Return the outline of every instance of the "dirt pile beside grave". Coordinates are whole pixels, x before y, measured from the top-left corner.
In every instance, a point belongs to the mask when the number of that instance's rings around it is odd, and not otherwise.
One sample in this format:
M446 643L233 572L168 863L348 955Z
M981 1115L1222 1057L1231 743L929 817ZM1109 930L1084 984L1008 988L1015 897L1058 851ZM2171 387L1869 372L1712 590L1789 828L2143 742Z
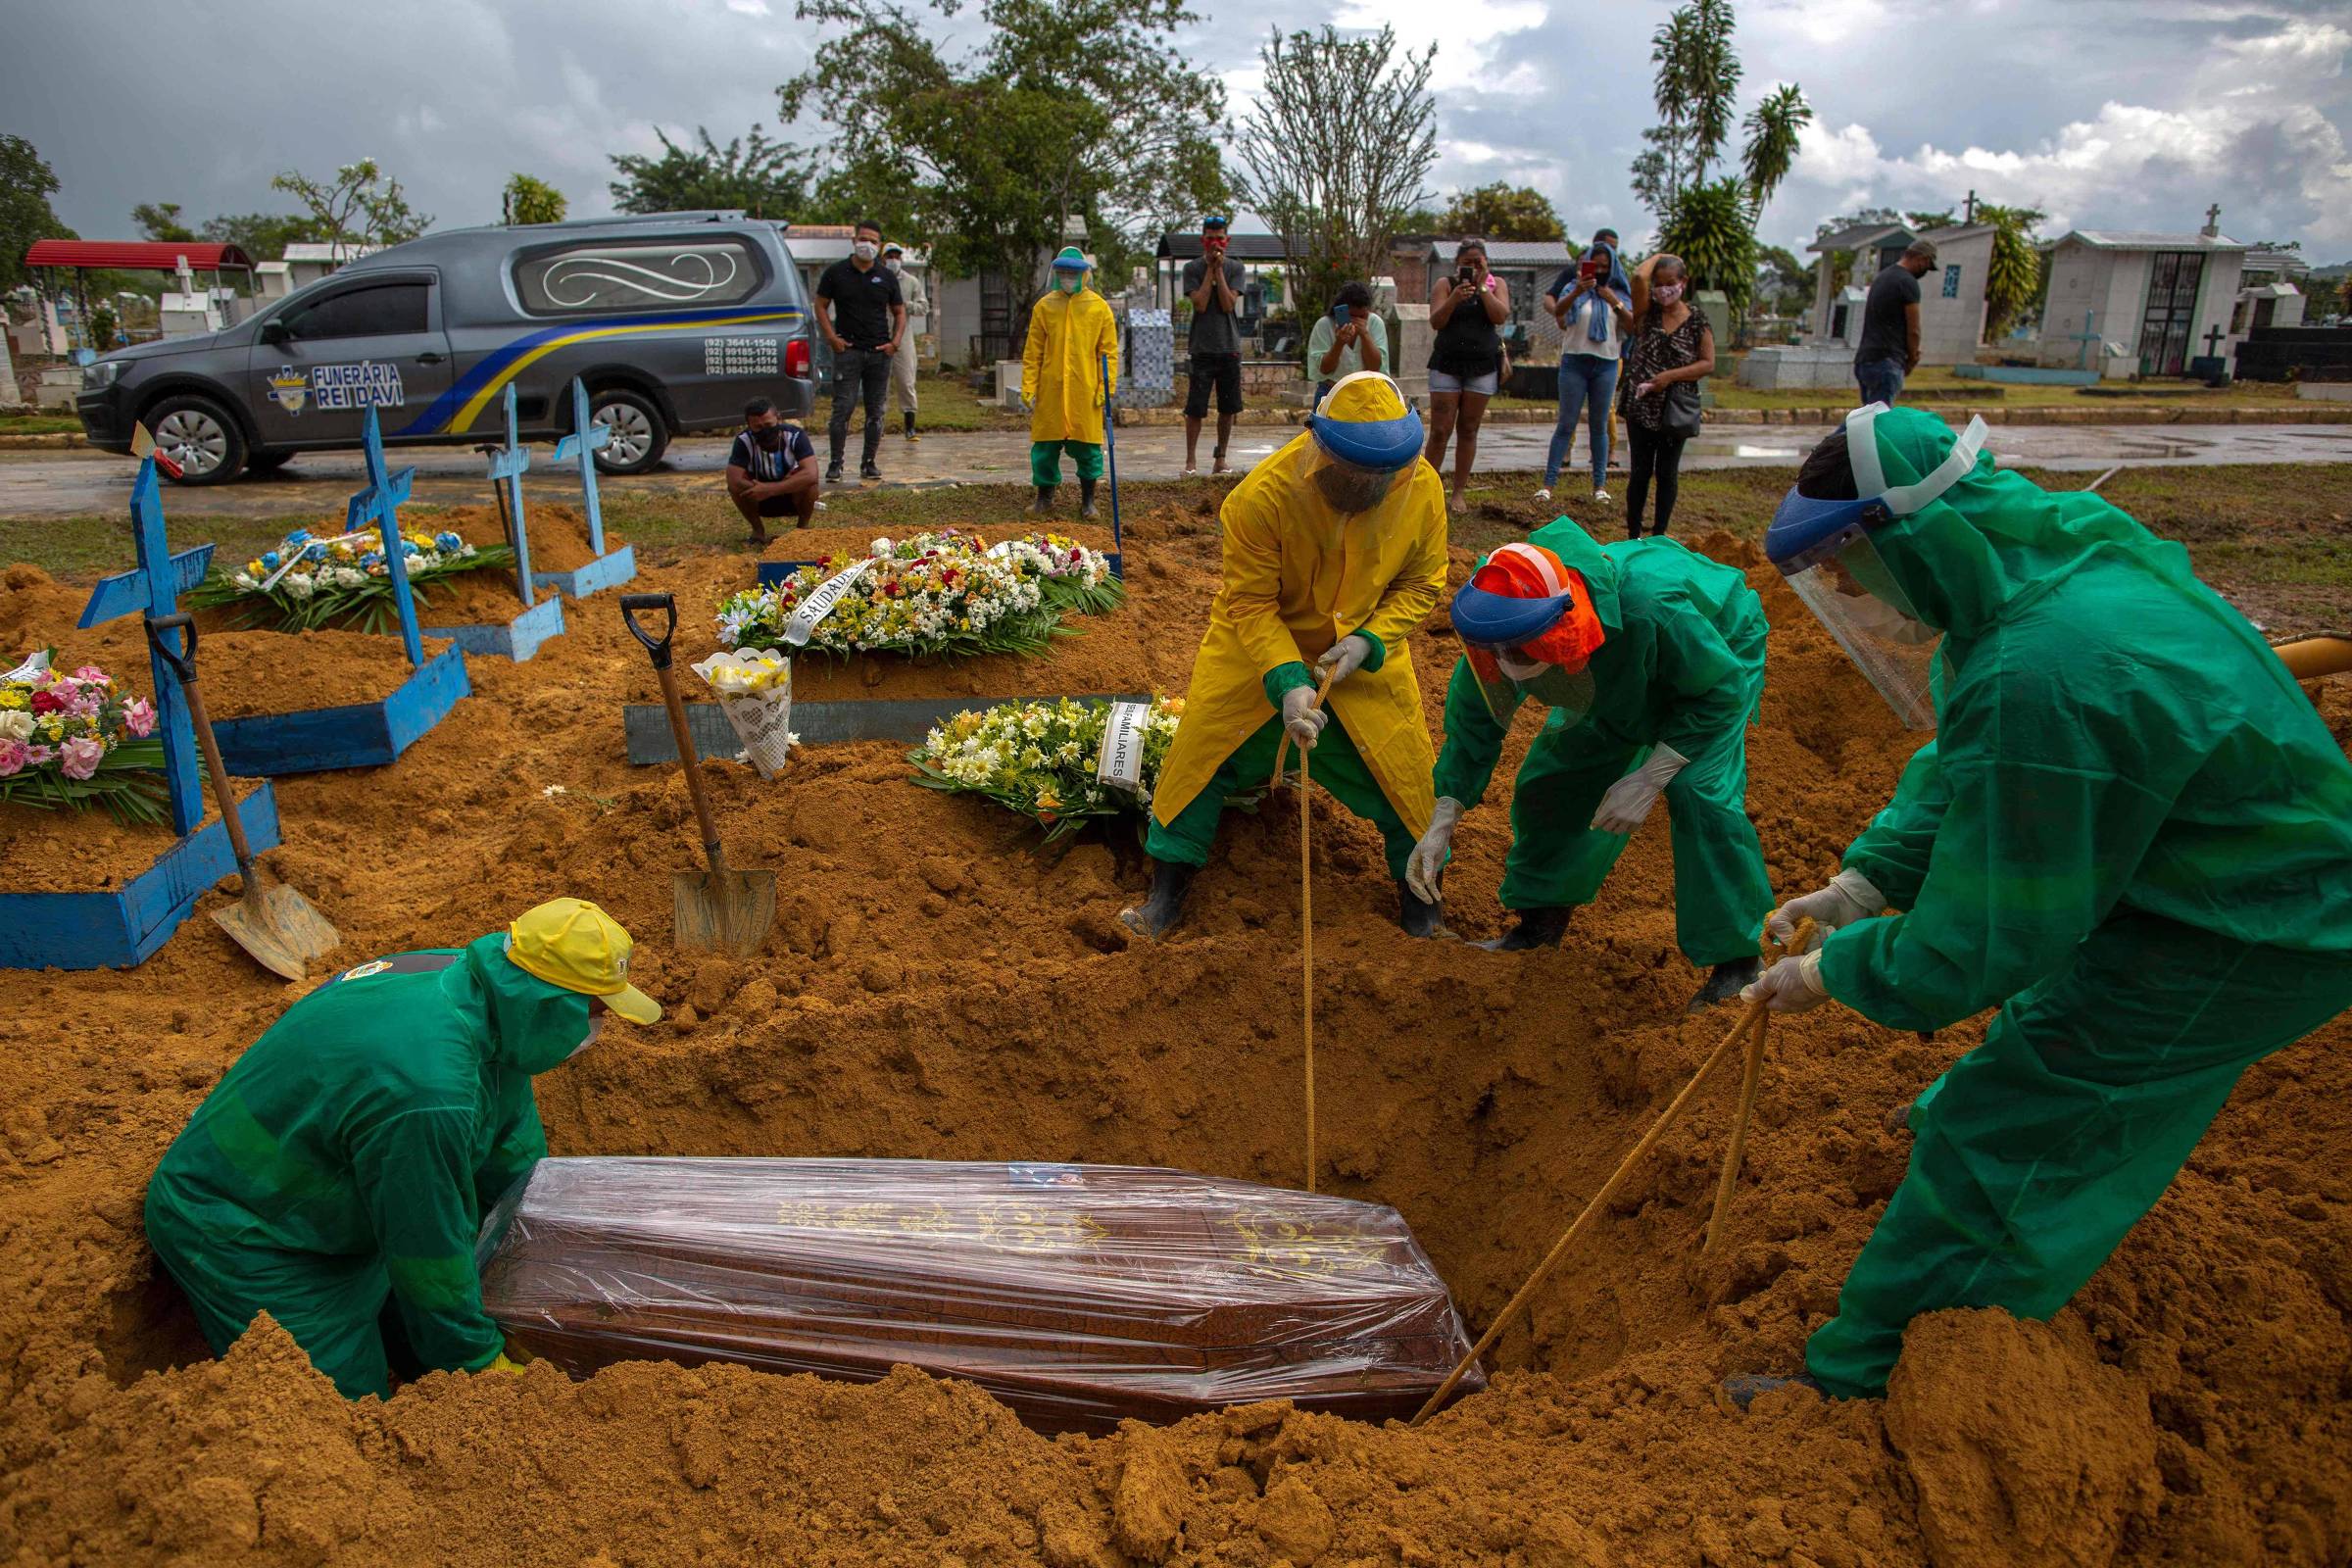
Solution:
M342 1403L268 1325L213 1363L139 1237L145 1177L203 1094L288 999L199 919L134 974L14 976L0 1046L17 1072L0 1127L1 1561L600 1564L761 1560L852 1564L1494 1564L2340 1563L2352 1538L2352 1026L2343 1021L2249 1071L2180 1181L2051 1328L1962 1312L1927 1324L1889 1400L1831 1404L1791 1392L1732 1414L1713 1396L1726 1372L1791 1368L1904 1166L1909 1143L1885 1118L1982 1036L1982 1020L1923 1042L1832 1008L1778 1024L1725 1246L1697 1251L1733 1092L1726 1082L1662 1146L1492 1360L1494 1388L1413 1432L1255 1406L1097 1440L1038 1438L971 1390L902 1372L872 1388L635 1363L587 1380L433 1376L383 1402ZM1158 1163L1294 1185L1300 1181L1295 808L1231 814L1180 940L1134 943L1114 917L1145 880L1132 844L1094 835L1041 856L1025 823L985 804L909 788L896 747L811 750L773 787L727 763L706 767L734 860L783 872L779 932L755 962L671 954L669 869L699 863L683 782L621 761L617 703L652 699L645 658L602 595L532 663L474 661L476 696L389 769L281 781L285 872L345 929L344 959L468 939L544 896L593 895L641 937L636 978L671 1010L542 1079L539 1098L557 1152L856 1155ZM1697 977L1675 950L1666 823L1650 822L1559 952L1513 956L1399 938L1376 834L1315 799L1318 1103L1327 1190L1396 1204L1481 1328L1729 1021L1681 1011ZM1758 569L1775 631L1763 727L1750 734L1751 804L1781 891L1810 887L1887 792L1913 747L1822 632ZM1216 575L1214 515L1145 516L1130 529L1130 650L1180 690ZM1460 829L1447 918L1465 936L1492 935L1521 727L1491 793ZM708 653L712 596L749 578L748 555L648 571L680 598L682 659ZM1455 644L1437 630L1409 645L1434 730Z

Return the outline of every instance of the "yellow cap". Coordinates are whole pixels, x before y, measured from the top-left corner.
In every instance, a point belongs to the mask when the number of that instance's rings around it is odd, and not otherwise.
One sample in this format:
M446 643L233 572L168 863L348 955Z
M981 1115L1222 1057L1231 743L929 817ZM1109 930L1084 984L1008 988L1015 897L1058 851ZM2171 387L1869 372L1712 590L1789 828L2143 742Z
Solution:
M516 918L510 927L507 953L512 961L533 977L567 990L604 999L609 1008L630 1022L649 1025L662 1017L662 1006L627 982L627 970L633 943L627 932L593 902L564 897L540 905Z

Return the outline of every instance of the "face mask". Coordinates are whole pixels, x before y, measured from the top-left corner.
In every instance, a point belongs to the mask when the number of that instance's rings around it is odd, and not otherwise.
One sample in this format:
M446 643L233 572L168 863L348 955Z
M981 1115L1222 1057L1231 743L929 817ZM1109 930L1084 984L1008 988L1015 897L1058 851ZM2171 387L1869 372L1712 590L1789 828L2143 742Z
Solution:
M1839 607L1853 622L1882 641L1910 646L1920 646L1934 641L1939 633L1873 594L1865 594L1843 598Z
M898 258L890 258L885 261L884 265L887 270L894 274L900 273L903 266L902 260Z
M761 450L771 452L779 450L783 444L785 432L782 426L778 425L760 429L753 432L754 440Z
M566 1055L566 1060L576 1056L598 1041L601 1035L605 1019L604 1014L596 1014L589 1019L586 1035Z
M878 246L871 242L859 240L854 243L853 254L860 261L871 262L878 253Z
M1654 291L1657 301L1662 305L1670 305L1679 300L1684 291L1684 284L1659 285Z
M1083 280L1079 275L1063 273L1057 274L1054 281L1056 288L1065 293L1073 294L1081 288Z
M1334 463L1326 463L1316 468L1313 477L1319 493L1336 512L1348 514L1361 514L1377 506L1388 494L1396 477L1395 473L1377 472Z
M1497 650L1494 655L1498 667L1514 680L1523 681L1532 679L1545 667L1544 662L1539 660L1528 660L1518 657L1515 650Z

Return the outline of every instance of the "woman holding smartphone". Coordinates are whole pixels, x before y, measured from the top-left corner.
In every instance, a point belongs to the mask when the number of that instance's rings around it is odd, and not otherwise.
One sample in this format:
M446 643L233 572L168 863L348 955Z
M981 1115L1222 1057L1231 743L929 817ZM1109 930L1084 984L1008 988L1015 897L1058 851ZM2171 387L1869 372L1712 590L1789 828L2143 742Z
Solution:
M1370 289L1361 281L1351 281L1339 288L1332 311L1318 318L1309 335L1305 356L1307 372L1317 383L1314 405L1318 408L1336 380L1363 369L1390 373L1388 336L1384 320L1373 311Z
M1558 376L1558 416L1537 500L1548 502L1571 451L1579 415L1588 416L1593 502L1604 506L1611 500L1604 483L1610 444L1610 407L1617 384L1621 347L1634 326L1630 304L1631 287L1613 247L1596 239L1572 271L1564 270L1542 304L1560 325L1563 335Z
M1489 270L1484 240L1467 236L1458 244L1455 270L1441 276L1432 292L1430 322L1435 337L1428 365L1432 409L1425 459L1443 474L1447 441L1458 436L1447 506L1457 514L1466 509L1463 493L1474 461L1478 431L1488 403L1499 388L1503 357L1498 327L1509 319L1511 307L1506 284Z

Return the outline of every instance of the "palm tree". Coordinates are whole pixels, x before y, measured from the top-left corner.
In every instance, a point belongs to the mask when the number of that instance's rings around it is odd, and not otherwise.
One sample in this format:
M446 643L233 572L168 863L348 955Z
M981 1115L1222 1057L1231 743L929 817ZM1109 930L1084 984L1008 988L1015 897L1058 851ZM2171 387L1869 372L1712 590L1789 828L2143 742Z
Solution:
M1692 21L1689 31L1690 51L1681 74L1689 101L1687 111L1693 164L1690 175L1692 182L1704 181L1707 169L1722 153L1736 122L1738 88L1743 71L1732 44L1736 24L1731 0L1694 0Z
M1682 160L1691 94L1690 68L1697 52L1696 14L1687 7L1678 9L1653 32L1651 59L1657 69L1653 80L1653 102L1661 122L1662 134L1658 138L1666 165L1659 193L1669 208L1682 185Z
M2034 240L2034 230L2046 215L2030 206L2006 207L1979 202L1975 216L1980 222L1992 224L1996 229L1986 278L1986 339L1996 341L2030 311L2041 285L2041 261Z
M1813 112L1798 85L1782 83L1750 112L1743 122L1747 135L1743 158L1744 172L1756 208L1760 210L1789 172L1798 150L1802 129L1814 120Z

